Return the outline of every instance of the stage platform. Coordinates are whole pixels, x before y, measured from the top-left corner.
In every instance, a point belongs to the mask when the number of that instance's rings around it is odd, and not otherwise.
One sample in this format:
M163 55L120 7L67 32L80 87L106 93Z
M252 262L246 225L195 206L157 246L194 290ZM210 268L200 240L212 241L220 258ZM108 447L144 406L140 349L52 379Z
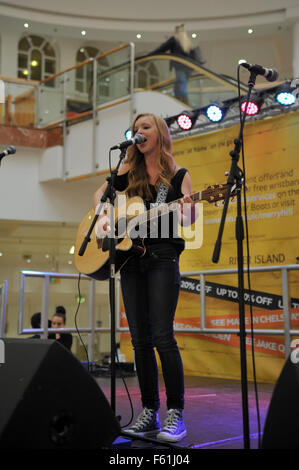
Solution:
M173 445L174 448L197 449L244 449L243 428L242 399L241 385L240 381L225 379L185 376L185 403L184 418L187 429L187 436L179 442ZM131 408L127 392L121 378L116 378L116 397L115 414L121 418L120 422L123 432L131 417ZM249 382L248 387L250 449L258 449L258 427L256 403L253 383ZM258 390L259 412L262 433L266 417L267 410L271 399L274 384L258 383ZM124 377L131 397L134 415L133 423L142 410L137 377ZM171 449L152 437L150 440L131 439L128 444L131 449ZM110 403L111 378L96 377L95 379ZM159 416L162 424L166 415L165 390L161 376L159 380L160 388L161 406ZM123 443L121 438L119 442L115 442L115 447L123 448ZM122 433L122 439L130 439Z

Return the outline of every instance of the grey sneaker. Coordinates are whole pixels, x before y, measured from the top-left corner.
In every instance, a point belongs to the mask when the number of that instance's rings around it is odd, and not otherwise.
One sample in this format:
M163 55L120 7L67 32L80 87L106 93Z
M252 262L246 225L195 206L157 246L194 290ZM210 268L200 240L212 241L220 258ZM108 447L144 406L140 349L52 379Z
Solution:
M183 415L182 410L178 409L169 409L168 413L161 432L157 434L157 439L172 442L176 442L180 440L187 435L186 428L183 419Z
M154 433L160 431L161 429L158 413L158 411L152 409L144 408L138 417L135 424L130 428L126 429L125 432L133 433L135 434L146 435Z

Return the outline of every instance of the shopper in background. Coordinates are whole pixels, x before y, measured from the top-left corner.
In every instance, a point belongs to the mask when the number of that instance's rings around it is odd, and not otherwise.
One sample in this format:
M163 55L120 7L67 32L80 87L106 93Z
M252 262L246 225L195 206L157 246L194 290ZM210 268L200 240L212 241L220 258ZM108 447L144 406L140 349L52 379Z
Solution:
M192 59L191 50L192 52L192 43L188 35L184 24L175 27L174 35L149 54L150 55L168 52L187 58ZM177 99L189 105L189 101L187 87L189 77L192 73L192 69L186 65L177 61L172 60L170 63L170 69L175 69L174 95Z

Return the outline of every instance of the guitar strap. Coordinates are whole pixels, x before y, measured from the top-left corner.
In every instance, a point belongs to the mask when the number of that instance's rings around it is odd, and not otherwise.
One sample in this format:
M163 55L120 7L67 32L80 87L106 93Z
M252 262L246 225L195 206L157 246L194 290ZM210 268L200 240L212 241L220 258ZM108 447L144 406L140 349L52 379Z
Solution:
M151 205L152 207L156 207L164 203L165 203L167 196L169 187L163 182L161 182L159 186L155 203L152 203Z

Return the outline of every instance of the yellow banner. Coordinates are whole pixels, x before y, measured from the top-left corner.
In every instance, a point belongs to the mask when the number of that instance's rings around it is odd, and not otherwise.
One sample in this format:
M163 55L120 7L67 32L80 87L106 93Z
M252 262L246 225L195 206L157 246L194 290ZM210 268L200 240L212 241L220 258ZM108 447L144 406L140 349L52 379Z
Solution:
M246 194L250 256L250 266L272 266L298 263L299 253L298 233L299 221L299 172L298 168L299 136L299 112L286 114L245 124L244 138L246 181ZM193 278L194 287L181 290L175 321L176 326L187 330L183 333L177 333L176 337L182 354L186 374L221 377L240 378L239 336L227 332L205 335L189 332L192 327L201 325L199 288L194 273ZM227 182L225 172L230 170L231 162L230 151L234 150L234 139L238 137L239 129L237 125L218 131L175 141L173 147L174 158L179 165L188 168L191 176L193 190L203 190L209 186ZM180 269L184 279L184 272L233 268L237 268L237 244L235 236L236 200L230 202L225 225L219 262L214 265L212 257L223 209L203 201L203 241L200 249L187 249L181 254ZM205 326L211 328L237 328L239 324L238 314L239 308L236 290L238 283L237 274L206 276ZM253 311L255 328L279 329L283 331L282 286L281 272L269 272L251 274L251 288L254 293ZM254 345L258 381L276 381L285 360L284 335L255 335L254 340L248 334L246 341L248 360L248 377L252 378L251 350ZM299 288L299 271L292 271L289 275L289 292L292 299L291 328L298 328ZM128 355L130 345L127 337L122 337L122 346ZM246 327L250 328L249 305L246 301ZM244 265L247 266L246 243L244 239ZM241 154L238 166L243 169ZM242 213L244 218L244 201L242 197ZM248 288L246 274L244 288Z
M297 130L299 125L299 112L292 113L246 124L244 135L247 202L251 257L250 262L252 266L286 264L295 264L299 255L298 234L295 228L299 226L299 181L298 164L299 134ZM220 131L179 140L174 142L174 156L179 165L189 168L193 189L200 190L210 185L226 182L225 172L229 171L231 163L230 151L234 149L234 140L238 135L239 127L235 126ZM197 269L200 260L200 269L207 269L215 267L211 262L215 242L222 212L220 208L204 202L204 222L203 247L196 257L194 250L184 251L181 260L182 271ZM235 229L236 201L230 203L225 226L221 256L217 266L221 268L236 267ZM238 164L242 168L241 156Z

